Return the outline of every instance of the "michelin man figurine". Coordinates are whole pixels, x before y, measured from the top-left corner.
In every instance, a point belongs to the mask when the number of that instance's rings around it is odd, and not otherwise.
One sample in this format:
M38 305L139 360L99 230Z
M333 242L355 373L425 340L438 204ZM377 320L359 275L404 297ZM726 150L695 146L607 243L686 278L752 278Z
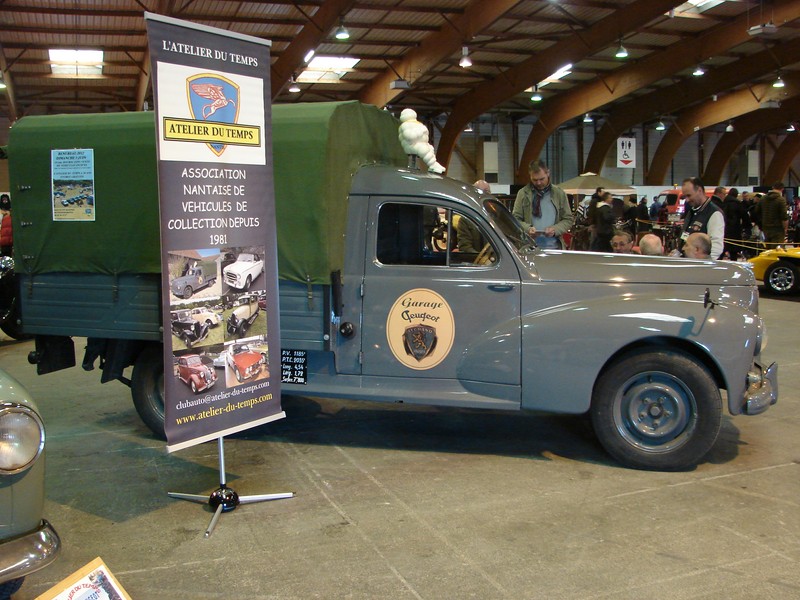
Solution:
M419 156L425 163L428 167L429 171L436 173L443 173L446 169L436 161L435 151L433 147L429 142L429 135L427 127L416 119L417 115L415 111L407 108L402 111L400 117L401 124L399 128L399 139L404 150L407 154Z

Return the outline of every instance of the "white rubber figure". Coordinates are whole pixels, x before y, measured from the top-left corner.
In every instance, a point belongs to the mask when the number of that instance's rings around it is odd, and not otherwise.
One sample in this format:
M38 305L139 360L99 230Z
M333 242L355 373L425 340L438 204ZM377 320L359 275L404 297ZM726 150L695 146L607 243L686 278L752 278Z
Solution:
M430 171L437 173L443 173L446 169L436 161L435 151L433 147L429 142L429 135L427 127L418 120L416 112L412 109L407 108L402 111L400 117L401 124L399 128L399 139L404 150L408 154L418 155L425 163Z

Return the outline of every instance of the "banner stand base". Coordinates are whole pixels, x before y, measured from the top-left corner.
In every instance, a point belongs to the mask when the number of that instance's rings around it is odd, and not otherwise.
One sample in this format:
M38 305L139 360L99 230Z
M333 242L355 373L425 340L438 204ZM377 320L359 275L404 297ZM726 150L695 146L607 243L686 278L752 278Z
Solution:
M174 492L168 492L168 497L202 503L208 503L215 511L210 523L204 534L205 539L210 537L222 512L231 512L240 504L244 504L291 498L295 496L295 492L239 496L236 491L226 485L224 450L224 437L219 437L218 442L219 456L220 486L207 497L203 495Z

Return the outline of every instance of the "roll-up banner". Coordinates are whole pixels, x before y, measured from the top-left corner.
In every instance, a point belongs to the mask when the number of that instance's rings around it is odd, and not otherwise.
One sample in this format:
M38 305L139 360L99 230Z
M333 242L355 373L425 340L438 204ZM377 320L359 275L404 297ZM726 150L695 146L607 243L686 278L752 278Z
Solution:
M278 311L276 233L272 164L269 41L149 13L145 13L150 50L155 107L161 221L165 431L171 452L285 417L280 405L280 349Z

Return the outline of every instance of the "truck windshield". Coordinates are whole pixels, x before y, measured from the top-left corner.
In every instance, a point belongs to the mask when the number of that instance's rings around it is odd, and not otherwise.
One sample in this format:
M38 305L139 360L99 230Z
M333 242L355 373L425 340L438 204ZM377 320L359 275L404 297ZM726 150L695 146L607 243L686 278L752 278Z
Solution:
M494 224L505 236L512 244L520 254L526 254L534 250L536 246L532 239L528 236L523 227L519 222L502 203L494 199L488 199L484 201L484 206Z

